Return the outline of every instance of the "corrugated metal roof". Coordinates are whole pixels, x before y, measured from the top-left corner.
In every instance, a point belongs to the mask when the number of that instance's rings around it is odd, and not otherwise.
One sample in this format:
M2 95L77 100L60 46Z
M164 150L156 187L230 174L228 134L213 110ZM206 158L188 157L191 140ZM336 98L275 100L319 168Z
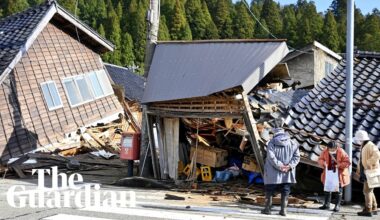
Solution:
M128 100L131 100L140 102L143 95L144 87L144 78L134 73L130 70L126 68L118 66L111 64L105 64L105 66L110 76L116 85L117 84L123 86L125 91L125 95Z
M231 41L222 41L170 42L158 43L156 46L142 102L144 103L173 100L188 98L207 96L224 90L241 86L245 92L249 92L268 72L286 56L288 49L285 41L281 40L265 41L261 40L239 41L235 40Z

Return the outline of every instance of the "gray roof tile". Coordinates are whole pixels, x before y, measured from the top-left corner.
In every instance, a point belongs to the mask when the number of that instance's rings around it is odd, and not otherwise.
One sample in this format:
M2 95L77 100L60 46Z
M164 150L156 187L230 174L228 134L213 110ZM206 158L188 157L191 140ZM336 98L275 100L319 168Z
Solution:
M144 90L144 82L145 82L144 78L134 73L130 70L126 68L110 64L105 64L107 70L110 76L115 83L124 87L125 91L125 95L127 99L140 102L142 98Z
M345 73L346 75L344 59L339 66L331 73L321 80L319 84L297 103L290 112L286 122L290 128L302 130L325 139L333 139L344 142L345 138ZM354 133L359 129L366 130L375 144L380 144L380 69L380 60L372 57L372 59L369 52L363 59L360 55L354 67L354 102L355 102L353 119ZM308 141L308 137L304 137L294 132L290 132L299 143L307 158L316 160L319 153L319 143L313 143ZM358 157L356 148L353 161L356 166Z
M42 19L48 10L50 6L49 4L42 4L42 5L35 7L29 9L23 12L9 16L1 20L0 21L0 75L5 70L14 58L32 33L34 29L37 25Z

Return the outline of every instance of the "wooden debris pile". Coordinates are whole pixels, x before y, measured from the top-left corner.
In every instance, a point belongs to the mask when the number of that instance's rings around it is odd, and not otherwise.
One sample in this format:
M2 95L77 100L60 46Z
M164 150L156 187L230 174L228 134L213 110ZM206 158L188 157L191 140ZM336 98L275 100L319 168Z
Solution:
M18 177L22 178L26 177L32 173L32 169L50 168L56 165L61 172L70 171L76 171L74 172L83 171L94 170L122 168L126 168L126 164L120 160L115 157L111 157L107 159L103 157L99 157L94 155L90 153L82 154L70 157L60 156L62 155L51 153L28 153L13 161L8 164L9 168L16 172Z
M131 126L131 122L126 115L120 114L118 119L110 123L78 129L77 133L72 135L61 142L40 148L32 152L27 153L17 158L12 158L7 165L10 170L15 172L18 177L24 178L31 173L32 169L49 168L56 165L61 171L75 170L83 172L83 171L121 168L125 168L128 166L119 159L120 146L123 132L127 131L134 132L136 128ZM103 171L104 175L108 173Z

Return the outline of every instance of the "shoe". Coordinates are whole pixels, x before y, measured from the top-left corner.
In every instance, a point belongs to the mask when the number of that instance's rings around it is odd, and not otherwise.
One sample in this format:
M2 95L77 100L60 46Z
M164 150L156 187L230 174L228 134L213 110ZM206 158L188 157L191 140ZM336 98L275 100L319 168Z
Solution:
M335 206L333 210L335 212L339 212L340 210L341 203L342 199L342 194L340 193L339 192L338 196Z
M263 214L267 215L271 215L272 199L272 194L270 193L266 193L265 202L265 208L260 212Z
M325 192L325 198L324 205L320 207L319 208L319 209L324 210L328 210L330 209L331 197L331 193L329 192Z
M279 213L279 215L284 216L288 215L287 214L287 207L288 199L288 195L283 195L282 193L281 198L281 209Z
M377 206L376 208L372 208L372 214L374 215L378 215Z
M358 216L361 216L372 217L373 215L371 211L371 209L365 208L364 207L363 211L357 213Z

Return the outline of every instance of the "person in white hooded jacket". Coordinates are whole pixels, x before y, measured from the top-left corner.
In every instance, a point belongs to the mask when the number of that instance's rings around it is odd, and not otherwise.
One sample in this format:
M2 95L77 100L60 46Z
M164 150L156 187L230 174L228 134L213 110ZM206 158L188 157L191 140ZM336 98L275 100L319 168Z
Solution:
M363 192L365 199L365 206L362 211L357 213L360 216L366 216L370 217L373 215L377 215L377 203L376 198L374 192L374 188L369 187L365 173L366 170L376 169L380 167L380 162L379 164L380 156L380 152L377 146L371 141L367 132L363 130L360 130L355 133L354 142L361 146L361 151L358 165L357 172L360 177L360 180L363 184Z

